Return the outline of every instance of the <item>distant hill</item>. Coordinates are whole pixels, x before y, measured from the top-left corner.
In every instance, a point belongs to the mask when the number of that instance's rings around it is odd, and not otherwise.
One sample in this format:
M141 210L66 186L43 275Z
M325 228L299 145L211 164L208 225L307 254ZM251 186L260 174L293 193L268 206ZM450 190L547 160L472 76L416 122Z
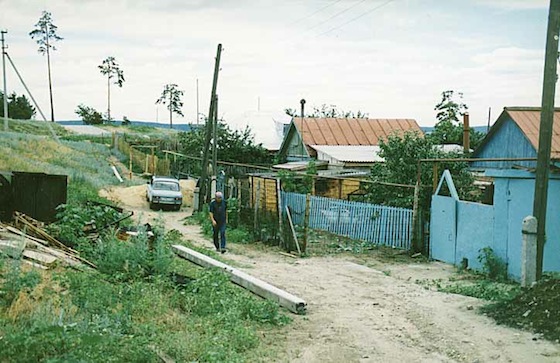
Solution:
M471 128L475 129L474 130L482 133L485 134L487 133L487 126L472 126ZM436 127L429 127L423 126L425 127L421 127L421 130L425 133L423 134L428 134L432 133L435 128Z
M169 124L165 124L161 123L144 121L130 121L131 126L145 126L149 127L169 129ZM202 126L201 125L187 124L174 124L173 127L174 130L183 131L190 131L197 128ZM64 121L57 121L58 124L63 125L84 125L83 121L79 120L66 120ZM115 120L112 124L116 126L120 126L123 122L119 120Z

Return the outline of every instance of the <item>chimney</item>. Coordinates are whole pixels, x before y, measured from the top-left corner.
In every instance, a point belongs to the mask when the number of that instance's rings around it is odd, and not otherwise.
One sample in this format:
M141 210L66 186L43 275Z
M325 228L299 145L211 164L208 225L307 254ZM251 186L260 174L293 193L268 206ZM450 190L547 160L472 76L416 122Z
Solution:
M305 116L304 111L304 107L306 102L305 99L301 99L300 101L301 107L301 115L302 121Z
M464 153L466 154L470 153L470 130L469 119L469 115L468 113L464 113L463 118L463 141Z

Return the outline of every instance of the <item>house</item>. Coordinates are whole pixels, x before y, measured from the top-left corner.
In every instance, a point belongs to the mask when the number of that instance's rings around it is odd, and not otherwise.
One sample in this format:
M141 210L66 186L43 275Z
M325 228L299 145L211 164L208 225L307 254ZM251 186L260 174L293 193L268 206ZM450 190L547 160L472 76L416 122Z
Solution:
M491 184L488 204L461 201L454 190L453 182L449 174L443 176L440 185L432 197L430 229L430 256L435 259L459 265L467 262L469 266L479 270L482 266L478 259L481 248L490 247L498 257L506 263L509 276L518 279L521 275L522 220L532 214L534 197L536 160L522 160L516 161L506 160L489 162L475 161L471 163L471 167L478 170ZM516 107L509 107L504 109L482 143L473 153L474 158L536 158L537 154L540 122L540 108ZM556 168L552 168L549 179L546 231L546 242L544 248L543 271L560 271L560 204L555 201L560 200L560 174ZM555 110L551 159L553 165L560 166L560 110ZM451 196L441 195L441 185L446 183Z
M537 156L541 108L534 107L506 107L479 146L473 153L473 158L536 158ZM501 169L514 167L532 169L536 168L536 161L501 161L499 162L474 162L471 166L484 169L492 169L496 168ZM554 115L554 122L552 139L551 156L552 161L555 165L560 166L560 109L556 109Z
M379 119L357 118L328 118L294 117L284 138L278 155L280 160L297 161L314 159L321 160L319 156L336 162L353 161L374 163L377 159L374 149L369 149L364 147L378 146L380 140L386 140L391 135L402 135L408 131L416 132L421 135L423 134L415 119ZM356 159L356 154L366 154ZM327 145L330 148L322 148ZM348 154L353 156L348 158ZM342 160L346 158L350 160Z

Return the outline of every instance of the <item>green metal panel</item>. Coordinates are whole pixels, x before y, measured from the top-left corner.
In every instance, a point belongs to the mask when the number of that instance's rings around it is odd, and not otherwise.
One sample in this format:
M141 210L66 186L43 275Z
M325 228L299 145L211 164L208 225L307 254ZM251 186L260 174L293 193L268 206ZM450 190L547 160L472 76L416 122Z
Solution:
M52 222L56 219L56 208L61 204L65 204L67 200L67 175L52 175L41 173L13 172L12 183L14 210L24 213L36 219L47 223Z

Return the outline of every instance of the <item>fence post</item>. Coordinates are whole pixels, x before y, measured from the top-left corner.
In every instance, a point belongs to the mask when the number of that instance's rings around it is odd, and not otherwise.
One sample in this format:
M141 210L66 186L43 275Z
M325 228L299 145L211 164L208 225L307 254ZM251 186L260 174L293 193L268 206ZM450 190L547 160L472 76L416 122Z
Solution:
M522 238L521 285L523 287L529 287L536 281L537 269L536 263L537 253L537 219L533 216L526 216L522 223Z
M305 254L306 251L307 244L308 238L308 228L309 224L310 206L310 193L306 194L306 203L304 219L304 233L302 245L302 249Z
M132 146L130 146L129 149L129 179L132 180Z
M258 229L257 230L258 224L258 213L260 194L260 180L258 180L257 183L256 195L254 203L254 232L257 233ZM260 238L260 231L259 233L259 240Z
M282 226L282 217L281 196L281 183L280 179L276 179L276 183L277 203L278 218L279 236L280 246L284 247L284 242Z
M412 248L413 252L420 252L421 250L419 234L419 196L420 184L418 181L415 186L414 193L413 211L412 232Z

